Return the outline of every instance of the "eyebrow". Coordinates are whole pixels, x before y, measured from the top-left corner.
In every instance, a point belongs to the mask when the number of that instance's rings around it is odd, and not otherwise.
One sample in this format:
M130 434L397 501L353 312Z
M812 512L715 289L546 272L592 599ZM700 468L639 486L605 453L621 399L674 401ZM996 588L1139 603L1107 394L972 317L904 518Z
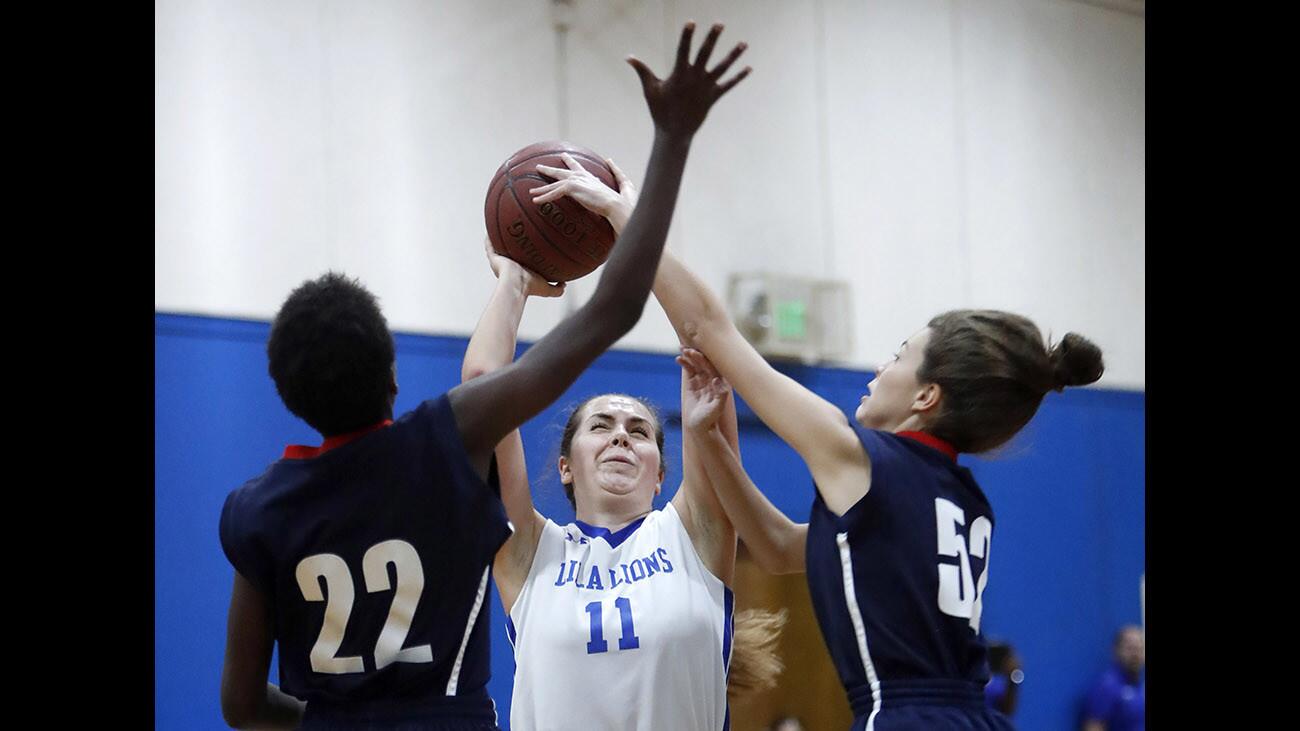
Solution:
M588 417L588 419L593 419L597 418L614 421L615 417L611 414L607 412L596 412ZM629 419L629 421L635 424L643 424L648 425L651 423L646 419L637 415L632 415Z

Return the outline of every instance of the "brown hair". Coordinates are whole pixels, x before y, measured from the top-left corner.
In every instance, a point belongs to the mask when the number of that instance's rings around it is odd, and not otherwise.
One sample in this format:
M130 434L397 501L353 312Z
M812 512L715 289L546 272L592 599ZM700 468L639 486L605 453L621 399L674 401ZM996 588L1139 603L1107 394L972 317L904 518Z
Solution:
M955 310L938 315L927 324L932 331L917 377L923 383L938 383L942 394L937 417L925 430L950 443L960 452L977 453L987 451L1007 442L1034 416L1046 392L1096 382L1105 370L1100 349L1085 337L1068 332L1057 346L1046 346L1039 329L1027 317L995 310Z
M738 612L734 615L734 639L728 675L727 695L730 703L754 693L772 689L776 686L777 678L784 669L784 664L777 652L777 643L788 618L787 610L774 611L758 609L751 609Z
M652 419L656 443L660 456L660 471L661 477L667 473L667 463L664 451L665 439L661 416L655 406L647 400L620 393L608 393L591 396L572 409L567 419L562 435L560 447L560 456L569 459L571 444L581 420L581 415L587 405L598 398L607 397L621 397L637 402L648 411ZM563 484L566 496L576 510L576 503L573 484Z

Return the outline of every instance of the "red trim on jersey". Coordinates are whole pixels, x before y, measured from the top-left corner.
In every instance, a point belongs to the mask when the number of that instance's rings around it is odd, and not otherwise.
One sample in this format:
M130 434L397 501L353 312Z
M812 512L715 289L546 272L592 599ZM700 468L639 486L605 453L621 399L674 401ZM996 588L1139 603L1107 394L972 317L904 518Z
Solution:
M390 419L386 419L375 424L353 432L326 438L322 444L318 447L302 445L287 445L284 450L283 459L310 459L355 440L371 432L389 426L394 422Z
M955 462L957 459L958 451L949 443L932 435L921 432L913 431L902 431L895 433L899 436L909 438L919 442L937 450L943 453Z

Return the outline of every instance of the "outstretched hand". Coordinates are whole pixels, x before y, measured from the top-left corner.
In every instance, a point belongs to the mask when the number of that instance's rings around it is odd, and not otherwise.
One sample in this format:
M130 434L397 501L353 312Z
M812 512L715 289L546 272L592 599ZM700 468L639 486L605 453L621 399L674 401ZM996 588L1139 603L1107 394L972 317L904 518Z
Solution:
M542 204L567 195L592 212L607 218L617 234L621 232L636 205L638 190L631 180L609 157L604 160L614 174L620 190L615 191L585 168L567 153L560 154L568 169L538 164L535 169L556 181L530 190L535 204Z
M490 238L485 237L484 246L489 265L494 275L499 279L506 277L514 277L518 279L526 296L552 297L560 297L565 292L565 283L550 284L543 277L513 260L497 252L492 246Z
M693 63L688 59L695 23L689 22L684 26L679 42L675 66L667 79L659 79L642 61L630 55L627 60L639 76L651 114L657 129L669 134L689 138L698 130L712 105L723 95L747 76L752 69L747 66L726 82L718 82L747 47L746 43L740 41L717 66L710 70L705 67L723 28L723 24L714 24L703 42Z
M684 348L675 361L682 367L685 386L682 408L683 425L689 430L696 432L706 432L717 424L731 393L731 386L716 370L708 359L699 350Z

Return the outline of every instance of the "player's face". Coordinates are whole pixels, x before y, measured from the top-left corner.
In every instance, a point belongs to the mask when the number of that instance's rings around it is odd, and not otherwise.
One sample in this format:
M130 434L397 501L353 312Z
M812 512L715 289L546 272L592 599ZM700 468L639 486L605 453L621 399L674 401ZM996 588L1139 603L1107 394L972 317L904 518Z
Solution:
M1116 647L1116 656L1120 663L1131 672L1137 674L1144 666L1145 654L1144 640L1140 630L1134 627L1124 630Z
M925 349L932 333L927 327L906 340L891 360L878 367L875 378L868 384L868 394L863 396L855 414L856 419L863 427L891 431L913 414L913 406L921 390L917 372L923 363Z
M584 498L601 494L619 496L636 494L650 501L658 493L661 479L661 458L657 444L654 418L646 407L634 400L618 396L601 396L587 404L570 447L570 455L561 471L564 480L566 469L573 481L575 502L582 503Z

